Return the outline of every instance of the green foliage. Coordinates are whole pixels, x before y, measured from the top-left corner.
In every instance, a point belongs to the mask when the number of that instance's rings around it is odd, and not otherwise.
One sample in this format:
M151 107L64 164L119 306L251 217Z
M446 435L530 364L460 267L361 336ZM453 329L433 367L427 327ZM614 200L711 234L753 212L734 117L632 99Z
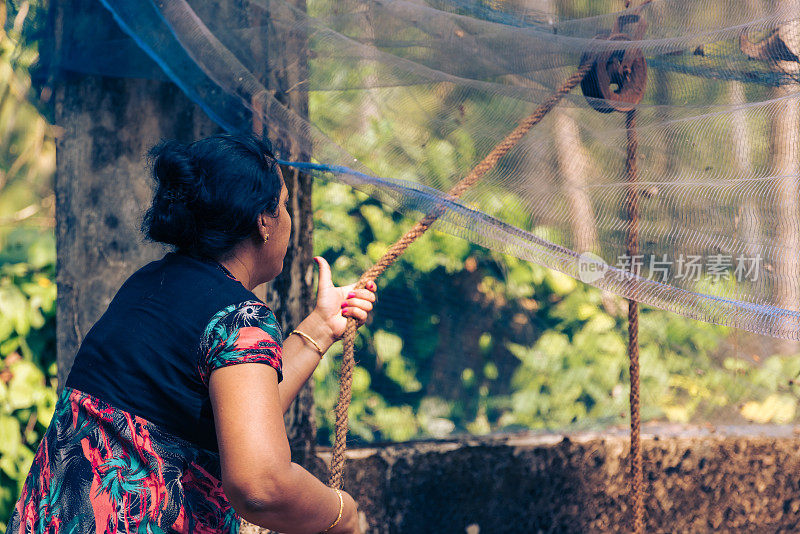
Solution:
M444 234L429 231L379 281L379 302L370 324L360 332L356 347L359 360L350 411L352 437L372 441L445 436L454 432L480 433L538 428L565 429L628 424L627 302L561 274L511 257L502 256ZM786 382L800 373L800 357L772 357L761 363L730 354L730 329L689 319L646 306L641 309L640 336L642 406L644 419L686 422L699 420L785 422L795 419L800 389ZM414 222L339 183L326 183L315 186L315 252L331 261L336 283L346 284L353 281ZM317 406L322 440L332 439L333 409L337 392L337 376L331 364L339 354L333 353L315 373ZM465 317L458 333L465 338L450 346L440 339L446 335L445 317ZM443 362L450 362L445 376L454 383L442 382L433 370ZM398 321L397 307L413 310ZM435 293L438 286L450 287L450 292ZM382 311L381 300L388 300L388 313Z
M39 8L26 2L12 2L8 6L14 18L6 32L0 31L0 530L4 530L39 443L52 417L56 398L55 303L55 242L52 228L53 212L52 174L55 163L55 148L50 127L30 100L31 85L28 69L36 59L35 48L22 45L20 35L26 15Z
M52 232L39 233L23 228L14 231L4 239L0 259L0 521L7 520L29 469L36 449L52 417L56 400L55 323L55 250Z
M31 92L31 82L28 70L38 57L35 49L22 44L20 35L25 16L29 11L27 7L16 13L16 18L7 32L0 30L0 112L0 187L5 191L0 205L0 213L8 210L11 202L19 202L19 196L26 196L33 201L48 192L47 185L54 169L55 159L55 149L49 125L30 100ZM5 24L5 5L0 12L0 18ZM8 188L14 191L11 196Z

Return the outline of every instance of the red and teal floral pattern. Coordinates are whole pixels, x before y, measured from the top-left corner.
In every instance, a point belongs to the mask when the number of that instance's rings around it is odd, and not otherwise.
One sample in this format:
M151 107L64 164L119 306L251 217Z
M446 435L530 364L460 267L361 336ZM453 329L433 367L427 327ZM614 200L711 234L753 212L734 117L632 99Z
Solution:
M204 384L208 385L209 376L213 370L229 365L243 363L264 363L276 369L279 382L282 378L282 332L270 308L260 301L248 301L229 306L217 313L211 320L206 328L200 345L199 372Z
M224 495L220 479L218 454L201 449L162 430L158 426L80 391L65 388L60 395L53 419L40 445L7 529L7 534L59 534L135 532L145 534L168 532L202 533L239 532L239 518Z

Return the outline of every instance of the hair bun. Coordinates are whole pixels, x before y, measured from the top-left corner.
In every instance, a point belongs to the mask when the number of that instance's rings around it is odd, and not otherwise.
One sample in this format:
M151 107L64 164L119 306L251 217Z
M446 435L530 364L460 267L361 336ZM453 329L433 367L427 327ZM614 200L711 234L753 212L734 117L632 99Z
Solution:
M159 193L164 194L166 200L182 202L190 202L197 197L201 185L201 181L187 146L177 141L170 140L162 143L152 149L150 156L154 158L153 175L159 187Z
M180 249L191 248L195 239L196 222L190 205L198 198L203 183L187 146L177 141L169 140L156 145L150 152L150 156L153 160L152 175L157 185L152 206L145 216L144 226L147 227L147 234L153 240L173 245Z

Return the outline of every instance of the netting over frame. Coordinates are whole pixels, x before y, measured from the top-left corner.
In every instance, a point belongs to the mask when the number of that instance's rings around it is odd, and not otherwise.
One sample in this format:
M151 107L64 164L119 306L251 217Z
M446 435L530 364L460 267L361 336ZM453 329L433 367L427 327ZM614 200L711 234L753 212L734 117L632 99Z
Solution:
M313 160L302 164L309 171L340 180L403 210L419 213L446 208L436 227L468 240L579 277L589 251L603 275L588 281L601 288L691 317L794 340L800 336L799 236L797 128L781 131L778 126L797 113L799 19L793 2L714 2L714 9L704 9L705 2L652 1L636 12L644 23L620 28L620 12L570 19L571 2L441 2L310 2L306 12L280 1L256 0L232 7L205 2L104 1L121 25L208 114L229 130L248 130L255 114L270 126L270 135L288 138L292 146L309 147ZM645 95L638 108L641 258L625 258L624 236L628 223L621 208L627 185L624 178L625 130L621 115L597 113L578 91L566 97L556 112L528 134L481 182L457 200L447 198L446 192L579 66L582 55L616 54L617 60L634 48L644 54L648 70ZM301 37L307 42L300 78L286 92L308 92L313 116L304 118L285 107L263 74L284 67L287 57L270 54L265 37L268 25L272 42ZM380 147L375 145L375 123L393 128ZM557 143L564 132L577 142L572 155ZM793 152L781 160L773 154L782 146ZM606 38L615 26L624 36L612 41ZM625 272L640 262L639 277ZM436 158L450 162L446 169L435 164Z

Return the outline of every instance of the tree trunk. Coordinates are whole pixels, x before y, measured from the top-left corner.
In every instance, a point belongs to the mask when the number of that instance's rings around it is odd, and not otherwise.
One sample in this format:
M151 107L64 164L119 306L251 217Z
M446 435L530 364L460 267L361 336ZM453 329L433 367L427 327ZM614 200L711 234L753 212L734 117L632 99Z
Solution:
M377 73L377 51L373 54L367 55L361 63L361 69L364 74L364 85L366 88L360 106L360 110L358 131L362 134L368 133L372 126L372 122L379 116L378 101L379 96L378 91L379 80ZM374 47L375 31L373 21L374 14L371 11L371 2L365 1L361 1L364 10L363 21L363 26L364 38L370 47ZM370 48L371 52L376 49Z
M554 116L554 141L563 191L568 203L571 229L573 237L572 245L574 250L580 253L587 252L597 252L597 233L593 209L589 198L584 189L587 174L591 174L589 156L581 140L577 121L573 118L568 109L558 107L553 110Z
M54 122L65 131L57 140L56 208L57 264L57 351L59 384L62 388L77 350L84 336L105 310L123 281L142 265L163 255L164 247L144 242L140 229L141 218L151 199L151 185L146 170L145 154L151 146L166 137L187 141L214 133L218 128L173 84L161 81L114 78L63 72L55 83ZM56 53L81 36L93 35L101 42L100 30L108 40L125 38L108 12L97 2L85 0L52 3ZM150 62L142 51L139 61Z
M733 112L731 118L731 137L733 156L733 168L736 173L736 178L743 178L751 176L753 171L750 150L751 144L746 113L742 108ZM760 219L757 207L753 200L748 198L742 207L738 218L737 229L742 239L750 244L746 253L750 258L762 252L755 244L760 241L761 232L760 225ZM732 106L742 106L747 102L743 83L739 82L729 82L729 101Z
M773 108L774 114L770 126L771 175L776 177L774 196L774 203L777 214L775 222L775 238L780 251L775 271L777 278L776 288L778 300L777 305L785 310L798 311L800 302L800 289L798 285L800 249L800 220L798 216L800 188L798 186L798 175L800 175L800 159L798 155L798 149L800 121L800 100L796 98L784 98L798 89L791 86L780 86L773 89L773 98L780 99ZM789 341L779 343L779 348L783 353L796 351L797 343Z
M284 166L282 172L290 197L289 211L293 222L291 237L282 272L274 281L256 289L256 293L273 309L285 332L289 332L307 316L313 308L315 297L312 293L313 274L312 247L313 224L312 209L312 179L309 175ZM288 90L308 79L307 54L307 37L299 23L289 35L279 32L268 12L252 15L250 25L267 28L263 35L264 43L253 43L257 57L263 56L265 51L272 56L269 64L281 66L268 71L265 61L263 71L255 73L268 91L275 91L275 98L302 117L308 117L308 92ZM285 415L285 423L294 461L314 471L320 467L311 464L315 462L316 426L314 415L313 381L309 380L300 391L297 398ZM266 116L254 116L254 130L269 138L278 153L285 159L309 161L311 146L297 144L272 128ZM295 0L291 3L301 12L305 12L305 0ZM281 27L291 26L286 20L281 20ZM289 10L282 10L281 17L288 17Z
M561 181L561 188L566 198L569 211L571 233L573 237L571 247L579 253L588 252L600 253L595 217L591 201L584 188L587 179L587 175L591 175L590 157L580 138L580 128L570 109L566 108L563 103L553 110L553 138L555 146L556 162ZM533 2L527 1L522 4L534 10L540 9L553 15L558 21L563 14L561 10L562 6L551 0L544 2Z
M774 114L771 122L770 142L771 174L777 178L774 194L774 198L777 214L775 237L779 250L779 259L776 263L778 306L787 310L800 311L800 145L800 100L797 93L800 89L796 83L775 87L771 96L776 100L773 109ZM778 29L789 47L794 50L800 49L800 37L796 23ZM800 73L800 63L786 61L775 61L774 69L796 76ZM782 341L777 347L782 353L797 352L798 342ZM793 9L794 13L800 12L800 0L787 0L782 7Z

